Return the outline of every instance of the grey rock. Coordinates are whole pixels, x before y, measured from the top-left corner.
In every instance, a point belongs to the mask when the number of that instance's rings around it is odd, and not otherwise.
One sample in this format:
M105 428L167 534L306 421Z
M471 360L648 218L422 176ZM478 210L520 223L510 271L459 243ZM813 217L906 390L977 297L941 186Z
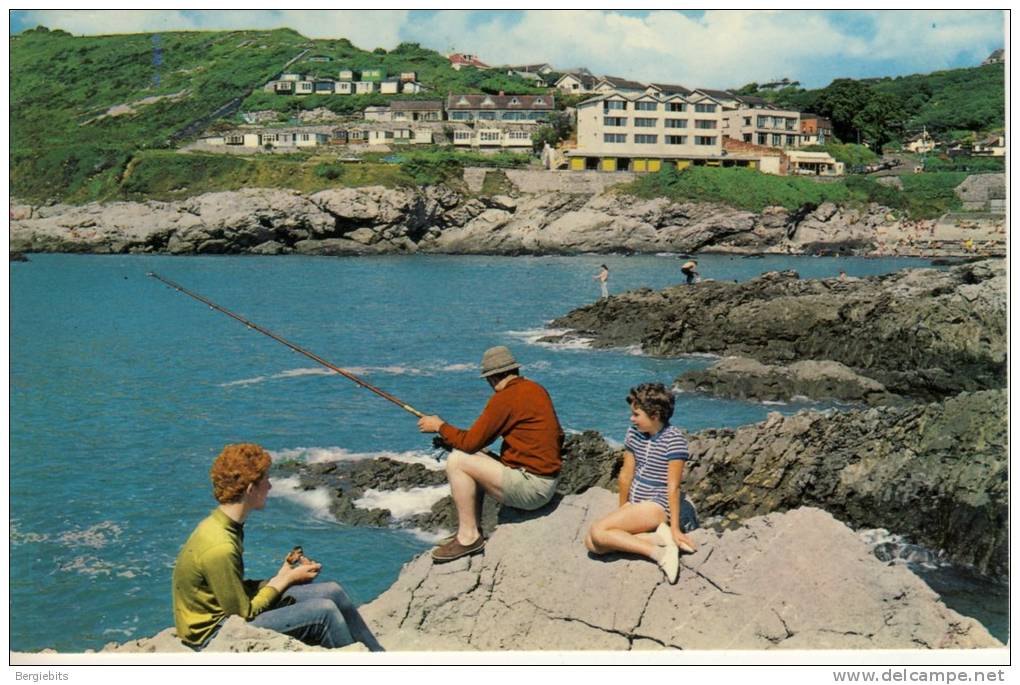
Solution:
M785 401L799 396L814 399L832 399L853 402L863 402L874 405L899 402L903 399L887 391L881 383L855 372L839 362L807 360L793 363L788 366L767 365L752 359L741 357L725 357L707 369L686 372L676 379L675 387L688 392L703 392L721 397L767 401Z
M663 356L697 353L750 357L764 363L779 364L808 360L836 361L884 385L890 393L935 399L964 391L1006 386L1006 272L1001 260L988 260L944 270L912 269L883 276L841 281L835 279L801 280L795 272L772 272L739 284L717 281L671 287L657 292L645 289L624 293L578 309L551 322L553 327L573 330L565 336L592 339L595 347L623 347L639 344L646 353Z
M616 495L595 487L582 495L566 497L557 507L501 526L489 539L483 554L436 566L426 554L408 564L392 587L360 610L385 645L389 636L415 630L426 645L432 636L482 650L785 649L968 648L1001 646L980 624L945 607L934 592L908 570L877 561L857 535L823 511L808 508L751 519L738 529L717 533L703 529L692 533L700 551L684 558L678 584L668 585L655 563L624 555L591 558L582 541L589 525L616 507Z

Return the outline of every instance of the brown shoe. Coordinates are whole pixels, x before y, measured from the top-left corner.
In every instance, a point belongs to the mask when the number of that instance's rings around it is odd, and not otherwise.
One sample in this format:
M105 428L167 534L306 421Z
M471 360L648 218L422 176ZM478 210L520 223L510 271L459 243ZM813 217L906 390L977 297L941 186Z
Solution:
M445 563L469 555L482 551L485 545L486 539L480 534L475 541L468 545L463 545L454 537L452 541L437 547L432 550L431 555L435 563Z
M447 544L457 539L457 532L455 532L440 539L436 543L437 546L442 546ZM484 537L484 533L480 528L479 530L480 534Z

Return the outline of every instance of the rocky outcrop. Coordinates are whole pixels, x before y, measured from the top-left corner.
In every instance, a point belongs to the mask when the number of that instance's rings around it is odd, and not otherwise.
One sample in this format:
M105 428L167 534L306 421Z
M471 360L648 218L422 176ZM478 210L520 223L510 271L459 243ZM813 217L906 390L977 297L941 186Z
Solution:
M667 356L701 353L750 357L764 363L786 364L803 360L836 361L884 385L892 393L934 399L969 390L1004 387L1006 382L1006 271L1003 262L990 260L958 266L946 271L930 269L907 270L883 276L842 281L837 279L801 280L795 272L771 272L742 283L714 281L656 291L642 289L601 300L553 321L551 326L573 331L547 340L584 337L597 347L622 347L638 344L648 354Z
M707 369L686 372L676 379L675 387L686 392L700 392L722 397L746 400L771 401L785 401L799 397L818 399L831 399L850 402L861 402L873 405L893 403L903 400L899 396L889 393L881 383L856 373L841 363L829 361L799 361L786 366L766 365L752 359L740 357L725 357Z
M884 528L986 574L1003 577L1008 574L1007 396L1004 390L962 394L939 403L823 413L805 412L785 417L775 413L765 422L730 430L705 430L691 436L692 466L685 478L686 490L703 520L708 516L737 521L752 516L804 506L818 506L854 528Z
M750 519L737 529L720 532L701 530L692 533L699 553L684 557L677 585L668 584L655 564L625 555L590 556L582 541L589 524L616 507L616 495L596 487L581 495L564 498L554 509L545 509L503 525L490 537L483 554L436 566L423 554L406 566L394 586L360 610L388 648L395 649L393 636L418 634L418 647L435 639L477 650L621 650L676 649L721 650L927 648L968 648L1001 646L981 625L948 609L922 581L903 567L885 565L873 556L861 538L823 511L807 508Z
M540 192L522 193L515 197L466 197L445 186L391 189L381 187L335 188L308 195L285 189L254 189L209 193L174 202L155 201L33 207L17 204L11 206L11 250L49 252L152 252L176 254L238 253L275 254L288 253L346 255L423 252L470 254L540 254L594 252L725 251L737 253L823 251L866 252L875 248L875 228L890 221L883 208L847 209L828 204L793 212L771 207L758 214L715 204L671 202L665 199L641 199L606 188L604 183L576 183L568 173L508 170L505 178Z

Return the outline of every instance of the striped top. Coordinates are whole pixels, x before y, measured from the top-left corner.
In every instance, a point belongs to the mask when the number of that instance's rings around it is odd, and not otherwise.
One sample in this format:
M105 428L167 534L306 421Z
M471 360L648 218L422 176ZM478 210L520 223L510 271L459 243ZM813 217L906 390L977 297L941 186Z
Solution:
M628 502L653 501L660 504L669 516L669 505L667 495L667 485L668 463L673 460L689 460L687 440L681 430L671 425L667 425L655 435L648 435L631 426L626 433L625 448L633 454L635 459L634 475L628 495Z

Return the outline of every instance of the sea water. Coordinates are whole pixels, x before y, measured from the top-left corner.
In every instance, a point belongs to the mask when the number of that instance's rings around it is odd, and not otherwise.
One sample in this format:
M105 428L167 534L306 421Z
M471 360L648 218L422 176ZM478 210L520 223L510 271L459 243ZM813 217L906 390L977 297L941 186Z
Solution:
M597 430L619 444L628 425L627 389L643 381L672 382L682 371L710 366L711 357L653 358L632 349L606 351L538 343L550 320L598 297L598 265L610 266L610 292L675 284L682 280L676 256L482 257L377 257L369 258L32 255L29 263L11 263L10 593L11 649L77 651L156 633L171 624L170 577L176 553L196 523L214 507L208 474L211 462L226 443L257 442L281 459L348 460L389 456L441 468L412 415L229 318L145 276L152 270L351 371L427 413L436 413L462 428L470 424L491 394L476 372L483 349L502 343L514 350L527 375L547 386L567 431ZM290 479L276 479L266 511L253 513L246 527L245 558L248 577L269 577L296 543L324 565L323 577L339 580L359 605L376 597L396 579L402 565L431 545L427 533L340 525L328 514L328 493L298 490ZM698 260L704 278L743 280L777 269L795 269L805 278L872 275L928 264L924 260L786 257L741 258L707 255ZM829 406L809 403L765 404L681 394L674 421L687 431L762 421L769 413ZM402 494L367 492L363 506L383 504L400 517L426 510L446 492L443 488L424 488Z

